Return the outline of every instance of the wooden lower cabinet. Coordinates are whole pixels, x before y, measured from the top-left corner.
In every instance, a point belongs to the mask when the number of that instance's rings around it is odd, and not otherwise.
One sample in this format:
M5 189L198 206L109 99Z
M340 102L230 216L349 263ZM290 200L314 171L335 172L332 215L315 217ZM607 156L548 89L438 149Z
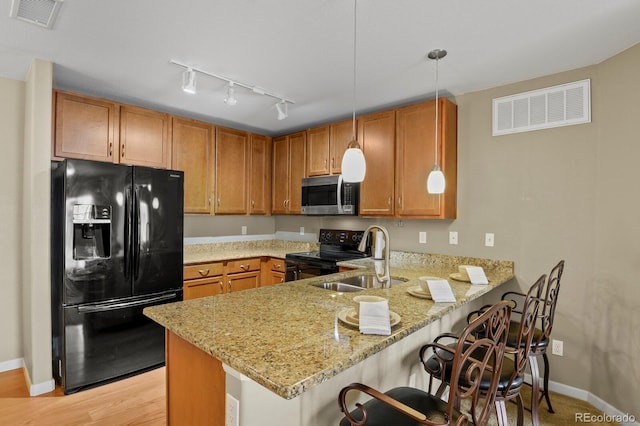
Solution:
M183 278L184 300L215 295L235 291L239 291L259 287L261 282L261 258L250 258L248 259L243 259L188 265L184 266Z
M220 361L167 330L166 335L166 373L167 407L167 425L200 425L225 426L225 414L226 376Z

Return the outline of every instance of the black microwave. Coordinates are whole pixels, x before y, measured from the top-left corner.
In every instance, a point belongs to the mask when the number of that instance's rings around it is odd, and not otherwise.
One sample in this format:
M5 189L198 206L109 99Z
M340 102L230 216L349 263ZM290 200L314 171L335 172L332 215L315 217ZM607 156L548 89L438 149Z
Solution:
M302 180L302 192L301 213L305 215L357 215L358 213L360 190L360 183L352 183L343 181L342 175L333 175L304 178Z

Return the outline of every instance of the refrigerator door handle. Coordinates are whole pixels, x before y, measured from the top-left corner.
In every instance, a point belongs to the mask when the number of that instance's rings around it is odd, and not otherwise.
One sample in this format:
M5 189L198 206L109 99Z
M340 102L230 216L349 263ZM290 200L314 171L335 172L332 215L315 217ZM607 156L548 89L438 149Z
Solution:
M78 306L77 311L84 314L108 311L113 310L122 309L139 306L172 299L176 297L177 293L170 293L161 296L127 302L121 302L82 306Z
M137 280L139 275L140 261L140 248L141 242L140 238L141 234L140 211L140 198L139 187L136 185L134 189L134 209L135 231L133 246L134 253L133 254L133 268L134 280Z
M126 279L130 278L131 270L132 264L131 266L132 246L133 237L132 222L132 211L133 207L132 198L132 190L130 186L125 187L125 208L124 241L125 249L124 258L124 274Z

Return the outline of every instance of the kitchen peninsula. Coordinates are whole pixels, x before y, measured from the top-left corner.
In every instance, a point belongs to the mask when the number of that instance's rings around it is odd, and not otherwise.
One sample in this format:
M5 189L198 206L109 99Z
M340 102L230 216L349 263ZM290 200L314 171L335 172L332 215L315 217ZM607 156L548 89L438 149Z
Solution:
M239 424L246 426L273 424L317 425L336 424L341 415L336 401L339 389L355 380L383 389L398 385L420 385L424 375L417 361L417 352L420 346L442 332L457 328L468 312L484 304L482 296L513 278L513 262L462 257L392 252L391 275L409 280L388 289L372 289L357 293L341 293L317 288L313 284L364 273L373 273L373 261L367 259L344 262L344 266L360 269L352 271L211 297L202 298L144 309L145 314L167 328L167 391L169 424L204 422L225 425L225 393L239 402ZM388 297L390 309L401 317L400 323L393 328L390 336L362 336L357 329L338 320L338 313L354 307L353 296L366 293ZM418 277L426 275L447 278L461 264L482 265L490 282L489 286L473 286L465 282L449 280L457 301L453 304L434 304L432 300L414 297L406 291L419 283Z

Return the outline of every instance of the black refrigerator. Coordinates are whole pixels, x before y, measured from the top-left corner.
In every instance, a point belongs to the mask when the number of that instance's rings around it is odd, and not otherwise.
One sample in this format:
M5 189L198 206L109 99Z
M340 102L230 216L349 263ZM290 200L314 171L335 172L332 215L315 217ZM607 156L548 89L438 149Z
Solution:
M52 348L54 377L66 393L71 393L155 368L164 364L164 328L142 315L145 307L182 300L183 258L183 172L82 160L66 159L52 169Z

